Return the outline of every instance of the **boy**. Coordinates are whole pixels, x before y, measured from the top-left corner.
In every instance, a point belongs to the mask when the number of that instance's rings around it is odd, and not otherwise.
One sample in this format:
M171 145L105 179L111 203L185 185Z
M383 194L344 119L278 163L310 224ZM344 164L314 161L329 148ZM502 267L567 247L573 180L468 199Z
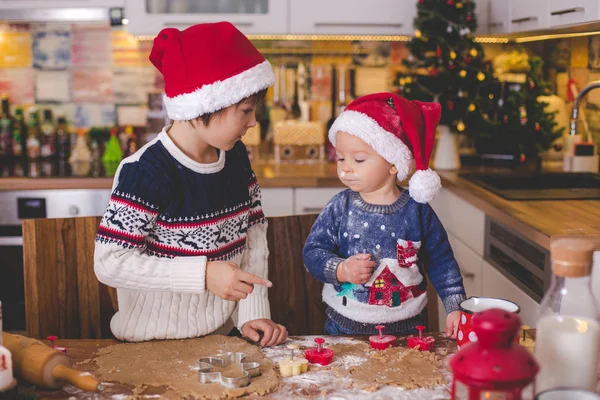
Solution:
M261 206L260 191L244 146L240 141L246 130L256 124L255 108L275 79L271 66L245 36L228 22L195 25L183 31L172 28L163 29L155 39L150 60L163 75L165 82L165 107L174 125L165 127L158 137L124 160L115 175L111 199L98 231L95 252L95 272L101 282L117 288L119 309L111 321L111 330L117 338L129 341L190 338L214 333L229 334L234 328L233 320L237 311L236 325L243 335L265 346L278 345L288 337L284 327L271 321L267 290L272 284L268 280L266 222Z
M444 229L434 212L428 204L441 186L439 177L428 166L440 113L440 104L411 101L390 93L379 93L358 98L343 111L330 128L329 139L336 149L338 176L349 189L335 195L320 214L313 227L304 247L304 262L308 271L324 283L323 299L327 306L326 334L376 334L375 325L384 324L388 333L407 334L423 323L421 314L427 303L425 272L441 297L448 314L445 330L448 336L455 337L459 318L459 304L465 297L462 278ZM413 157L417 170L410 181L408 191L402 189L395 182L405 180L411 170Z

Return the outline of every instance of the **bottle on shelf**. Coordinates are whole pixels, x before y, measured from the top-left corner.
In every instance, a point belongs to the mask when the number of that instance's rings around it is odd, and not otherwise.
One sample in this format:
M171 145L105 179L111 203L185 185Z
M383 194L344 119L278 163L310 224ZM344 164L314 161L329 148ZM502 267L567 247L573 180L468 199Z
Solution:
M124 158L134 154L137 150L137 137L134 130L133 126L129 125L125 127L125 130L126 140L125 147L123 153Z
M580 238L557 239L551 243L551 251L552 275L550 287L543 297L540 306L537 323L535 354L541 368L536 381L536 392L559 388L568 388L595 391L598 374L598 365L600 350L600 313L597 301L592 292L591 285L591 270L593 262L594 245L591 241Z
M58 176L68 176L70 171L69 172L69 167L68 160L70 153L70 139L68 127L66 118L63 116L57 118L56 137L56 153L58 168L57 172Z
M41 172L40 157L41 159L41 145L40 140L41 132L38 111L35 107L29 108L29 117L27 127L27 138L26 145L28 164L28 176L32 177L36 177L40 176Z
M78 135L76 144L69 158L69 162L74 176L88 176L90 172L91 168L91 152L88 146L86 138L86 132L84 128L77 129L77 135Z
M8 96L5 95L1 97L0 133L0 156L4 158L8 162L13 155L13 122L12 118L10 114L10 109L9 100Z
M25 176L27 160L26 146L27 132L27 128L24 117L22 108L16 108L13 123L13 152L15 169L14 174L16 176Z
M55 168L56 152L56 127L53 120L51 109L45 109L43 112L43 120L40 127L41 131L40 140L40 150L42 171L42 175L47 176L51 176L55 175L54 166Z
M119 165L122 159L122 150L119 141L117 137L118 133L118 128L111 128L110 133L110 137L106 145L105 151L103 155L102 161L104 166L106 176L114 176Z

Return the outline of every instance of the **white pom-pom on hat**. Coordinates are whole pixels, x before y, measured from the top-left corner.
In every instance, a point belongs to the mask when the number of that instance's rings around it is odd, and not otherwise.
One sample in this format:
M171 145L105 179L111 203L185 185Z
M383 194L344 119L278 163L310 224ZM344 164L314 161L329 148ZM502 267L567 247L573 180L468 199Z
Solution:
M428 203L434 198L441 188L441 181L439 175L434 171L429 168L425 170L417 170L409 181L409 191L410 195L416 202L423 203Z

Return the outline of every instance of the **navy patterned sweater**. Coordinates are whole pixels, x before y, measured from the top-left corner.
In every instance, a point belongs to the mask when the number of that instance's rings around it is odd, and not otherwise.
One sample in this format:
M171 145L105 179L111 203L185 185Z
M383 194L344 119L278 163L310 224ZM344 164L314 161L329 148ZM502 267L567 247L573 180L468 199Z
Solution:
M97 233L94 265L96 274L100 281L117 289L119 309L111 321L111 328L116 338L133 341L195 337L215 332L226 333L233 328L233 321L241 328L246 321L270 317L267 289L257 285L253 293L238 303L221 299L206 289L206 265L208 261L223 260L234 262L244 270L266 278L268 273L267 260L266 220L261 207L260 190L249 162L245 146L239 141L231 151L221 151L217 162L209 164L198 163L186 156L163 130L158 137L122 162L114 179L113 192ZM237 322L232 319L237 306Z
M419 315L427 304L425 273L438 293L448 313L457 310L465 295L462 278L445 230L431 207L427 204L416 203L403 188L398 200L390 205L375 205L365 202L359 194L348 189L334 196L323 210L316 221L306 242L303 253L305 266L310 273L324 283L323 300L327 305L327 315L345 331L357 334L372 334L377 332L373 326L380 324L386 324L386 333L407 333L413 331L415 326L423 323ZM338 264L346 258L359 253L368 253L376 264L370 280L364 285L338 282L336 272Z

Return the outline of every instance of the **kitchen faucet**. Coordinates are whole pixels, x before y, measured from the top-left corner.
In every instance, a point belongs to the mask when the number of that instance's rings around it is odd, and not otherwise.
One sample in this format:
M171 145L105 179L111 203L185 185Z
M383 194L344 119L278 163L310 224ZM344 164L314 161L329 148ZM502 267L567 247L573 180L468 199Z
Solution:
M576 123L578 118L580 103L583 97L584 97L592 90L596 88L600 88L600 81L594 81L589 84L585 87L582 90L577 96L574 102L573 107L572 114L570 122L570 135L576 135Z

